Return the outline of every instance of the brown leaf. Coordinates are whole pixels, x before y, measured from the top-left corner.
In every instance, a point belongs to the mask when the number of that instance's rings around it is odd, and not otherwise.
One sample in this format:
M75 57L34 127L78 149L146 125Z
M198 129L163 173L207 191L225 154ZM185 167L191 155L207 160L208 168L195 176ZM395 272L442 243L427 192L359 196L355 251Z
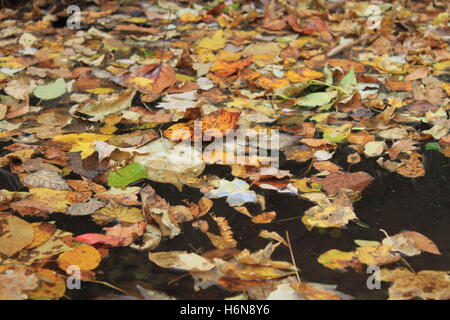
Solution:
M405 268L398 268L393 270L383 269L381 271L381 280L395 283L389 288L389 300L402 300L411 299L416 297L420 297L424 299L445 300L450 300L450 277L446 271L436 271L424 270L414 274Z
M389 155L391 159L396 159L401 152L409 151L413 151L419 149L414 145L418 143L417 142L410 139L403 139L405 140L400 140L394 143L389 151Z
M271 211L269 212L265 212L253 217L252 220L253 223L260 224L266 224L272 222L276 217L276 213L275 211Z
M342 189L349 189L357 191L362 191L372 182L373 178L372 176L365 172L360 171L352 173L342 172L333 172L328 175L324 178L316 177L311 178L312 181L321 184L328 193L333 195L338 193Z
M13 255L32 243L34 238L34 229L32 225L25 221L15 216L11 215L2 215L0 218L0 253L5 255L9 257Z

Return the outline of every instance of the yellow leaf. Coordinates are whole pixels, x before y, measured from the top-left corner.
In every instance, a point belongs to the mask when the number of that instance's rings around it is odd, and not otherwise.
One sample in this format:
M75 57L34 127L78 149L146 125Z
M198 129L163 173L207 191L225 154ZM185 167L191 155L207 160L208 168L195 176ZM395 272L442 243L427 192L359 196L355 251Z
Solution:
M139 86L145 86L150 85L154 83L154 80L150 79L151 78L141 77L137 77L130 79L130 84L133 84Z
M238 52L232 52L225 50L221 50L217 56L217 60L232 61L236 61L240 59L242 54Z
M246 108L254 110L267 116L271 117L275 116L276 112L275 109L272 108L266 105L260 104L253 100L244 98L236 97L230 102L226 103L226 106L232 108L242 109Z
M191 76L186 75L178 73L176 73L176 80L180 82L189 81L195 82L196 80L197 79Z
M292 82L302 82L310 80L318 79L323 77L323 73L308 68L305 68L301 69L296 72L292 71L288 71L285 76Z
M99 264L101 260L101 254L92 246L85 244L81 244L81 245L72 250L61 253L57 259L58 266L63 270L66 271L68 267L73 265L78 266L80 270L85 271L92 270L96 268Z
M341 142L347 139L347 138L351 132L352 124L348 123L338 127L332 126L325 128L323 132L324 134L324 139L325 139L331 142L336 143Z
M26 248L28 249L36 247L42 244L51 238L55 231L56 231L56 227L53 224L42 222L31 223L34 229L34 237L32 243L29 244Z
M111 205L103 208L97 211L96 210L96 214L101 214L109 217L112 219L116 219L125 222L136 223L144 220L144 217L140 209L135 207L129 207L118 205Z
M105 94L115 92L115 90L111 88L96 88L92 89L88 89L84 91L94 94Z
M447 61L444 61L434 64L433 67L438 70L442 70L446 69L450 67L450 60L445 60Z
M363 263L367 265L382 265L395 262L399 260L400 256L391 252L391 247L384 245L373 246L371 245L369 246L358 247L355 252L358 259Z
M26 63L25 65L22 60L18 58L10 56L6 57L0 57L0 67L4 68L8 68L15 69L26 67Z
M318 261L320 263L326 267L332 269L339 269L343 270L354 265L358 262L356 255L352 252L346 252L335 249L332 249L319 256Z
M441 83L441 86L445 91L448 97L449 95L450 97L450 83Z
M304 179L291 179L290 182L301 192L306 192L304 193L311 192L316 192L321 190L321 188L320 184L313 182L306 178L302 178Z
M39 202L40 206L35 206L40 208L44 206L48 208L45 209L50 212L65 212L69 203L66 199L66 195L67 191L61 190L57 190L45 188L31 188L29 192L30 192L31 196L30 200L37 202Z
M91 155L95 152L95 148L93 144L96 141L104 141L108 140L111 136L110 135L87 133L83 133L79 134L73 133L72 134L60 135L53 137L53 141L55 141L72 144L72 148L69 152L81 152L81 158L84 159Z
M213 50L218 50L224 48L226 41L224 37L224 32L223 30L219 30L211 37L204 38L198 42L197 47L197 48L201 48Z

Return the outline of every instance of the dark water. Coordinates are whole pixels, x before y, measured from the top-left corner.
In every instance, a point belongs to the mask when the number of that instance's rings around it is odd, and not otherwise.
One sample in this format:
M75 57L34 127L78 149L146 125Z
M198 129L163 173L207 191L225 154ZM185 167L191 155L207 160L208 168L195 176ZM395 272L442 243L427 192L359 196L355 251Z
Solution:
M374 240L380 241L384 236L378 229L384 229L391 235L407 230L420 232L434 241L442 253L441 257L426 253L413 257L405 257L414 271L427 270L450 270L450 202L449 197L450 161L437 151L423 151L423 159L427 172L426 176L415 179L405 178L382 169L372 159L365 159L360 163L349 168L345 160L347 152L344 147L337 155L335 162L350 171L366 171L376 179L362 194L362 199L354 204L355 211L360 220L367 224L371 228L364 228L352 222L344 229L314 229L308 232L299 218L312 204L295 196L259 189L254 191L265 196L267 209L277 211L277 219L270 224L260 225L252 224L249 218L230 208L224 198L214 200L213 212L228 219L240 249L246 248L253 251L264 248L268 241L258 237L259 232L264 229L277 232L284 237L288 230L296 261L303 281L338 285L337 290L353 296L358 299L387 299L387 284L383 282L381 290L370 290L366 288L367 274L353 271L340 272L327 269L317 262L317 258L323 253L331 249L350 251L356 248L355 239ZM222 299L236 294L215 286L198 292L193 291L193 279L189 275L169 284L167 283L185 273L159 268L149 261L146 252L141 252L128 248L110 248L110 254L102 262L97 273L97 278L120 287L127 287L131 283L138 282L147 284L154 288L181 299ZM155 251L187 250L201 253L213 248L208 238L199 231L194 230L189 222L182 225L182 234L171 240L164 240ZM174 186L142 180L138 185L151 184L157 193L173 205L182 204L183 198L195 202L203 195L197 190L185 186L181 194ZM58 228L72 232L76 235L91 232L101 232L100 228L87 217L73 217L62 214L53 214L46 220L56 220ZM114 290L101 284L83 282L81 290L68 290L67 295L73 299L90 299L110 293L119 293ZM281 161L281 169L288 169L297 176L305 172L309 164L301 164L291 161ZM214 165L207 168L206 172L215 174L221 177L231 179L230 167ZM12 189L11 180L15 177L4 169L0 173L0 188ZM291 261L287 247L281 246L275 252L273 258L277 260ZM252 204L247 207L253 214L258 213L259 207ZM212 221L208 221L213 233L215 225ZM404 266L399 262L388 267ZM298 218L286 221L276 221L294 217Z

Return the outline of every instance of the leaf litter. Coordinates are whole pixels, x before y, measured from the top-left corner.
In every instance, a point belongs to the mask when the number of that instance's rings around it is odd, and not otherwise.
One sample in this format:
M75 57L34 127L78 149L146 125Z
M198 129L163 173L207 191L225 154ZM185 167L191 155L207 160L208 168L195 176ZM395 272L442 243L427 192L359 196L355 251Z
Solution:
M163 268L188 271L198 291L215 284L231 292L240 292L243 299L341 300L353 298L336 290L336 285L300 281L301 271L292 262L271 260L271 256L280 243L300 255L306 254L270 228L277 218L277 210L266 209L266 190L286 194L316 204L291 221L310 230L345 230L351 221L363 226L356 209L365 189L378 178L352 169L352 165L373 160L381 168L410 180L428 175L423 162L423 149L450 157L449 82L449 55L445 33L449 18L443 3L409 5L410 0L375 5L382 15L370 17L380 23L374 29L366 24L370 2L345 1L338 11L334 1L195 2L136 1L100 3L91 0L83 4L83 30L53 27L58 16L68 17L64 7L54 1L50 12L43 1L33 1L33 11L0 9L0 87L0 140L8 142L0 159L0 166L16 175L24 191L0 189L0 295L2 299L58 299L65 295L66 270L74 264L82 271L82 281L94 281L101 262L117 247L128 247L148 256L149 262ZM319 256L317 262L327 269L362 271L364 266L388 266L424 252L440 256L441 251L429 237L415 231L405 231L378 241L354 239L358 247L351 251L331 249ZM199 138L195 123L202 120L201 136L214 129L216 140L235 129L280 130L281 154L296 164L307 163L308 169L302 174L269 166L267 157L254 156L249 163L234 163L234 147L223 152L210 152L202 141L199 149L192 146ZM388 299L449 299L448 271L413 271L399 267L381 270L381 280L391 282ZM248 227L262 225L260 236L270 243L253 253L236 236L230 222L238 214L247 216ZM57 228L49 219L60 213L79 219L84 216L103 228L103 233L72 233ZM182 234L189 227L212 249L202 253L192 249L158 251L159 245ZM203 197L175 205L155 193L154 183L174 186L182 196L188 187L196 189ZM168 299L173 297L136 285L141 297ZM335 158L337 151L350 149L347 171ZM216 176L208 170L211 165L229 168L232 175ZM225 217L214 214L217 205L228 207ZM47 220L30 223L29 218Z

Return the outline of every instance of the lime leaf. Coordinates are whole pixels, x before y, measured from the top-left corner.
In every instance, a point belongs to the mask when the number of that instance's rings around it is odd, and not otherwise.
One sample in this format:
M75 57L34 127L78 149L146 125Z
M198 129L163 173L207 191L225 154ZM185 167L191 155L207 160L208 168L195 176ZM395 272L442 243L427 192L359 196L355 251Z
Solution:
M357 245L361 247L366 246L376 246L380 245L380 242L376 241L362 240L354 240L354 241Z
M356 87L357 83L356 77L354 72L353 67L351 69L343 79L339 82L338 86L347 91L351 92Z
M107 180L108 186L113 187L125 187L131 183L139 179L147 177L147 171L144 166L135 162L122 168L110 173Z
M328 127L324 129L323 133L324 133L323 137L327 140L334 143L338 143L343 141L346 140L349 135L351 131L352 126L353 125L348 123L338 127Z
M51 100L56 98L66 93L67 87L66 89L66 84L63 78L58 78L56 81L48 83L48 84L37 86L33 94L38 98L45 100Z
M439 143L435 142L430 142L432 143L427 143L425 146L425 150L440 150L440 146Z
M323 70L323 72L326 76L326 78L325 83L329 85L332 85L333 83L333 76L331 71L328 67L328 65L326 65Z
M297 101L297 105L300 106L312 107L315 106L322 106L331 102L332 99L336 97L337 93L337 91L332 91L330 92L320 92L312 93L298 99Z

